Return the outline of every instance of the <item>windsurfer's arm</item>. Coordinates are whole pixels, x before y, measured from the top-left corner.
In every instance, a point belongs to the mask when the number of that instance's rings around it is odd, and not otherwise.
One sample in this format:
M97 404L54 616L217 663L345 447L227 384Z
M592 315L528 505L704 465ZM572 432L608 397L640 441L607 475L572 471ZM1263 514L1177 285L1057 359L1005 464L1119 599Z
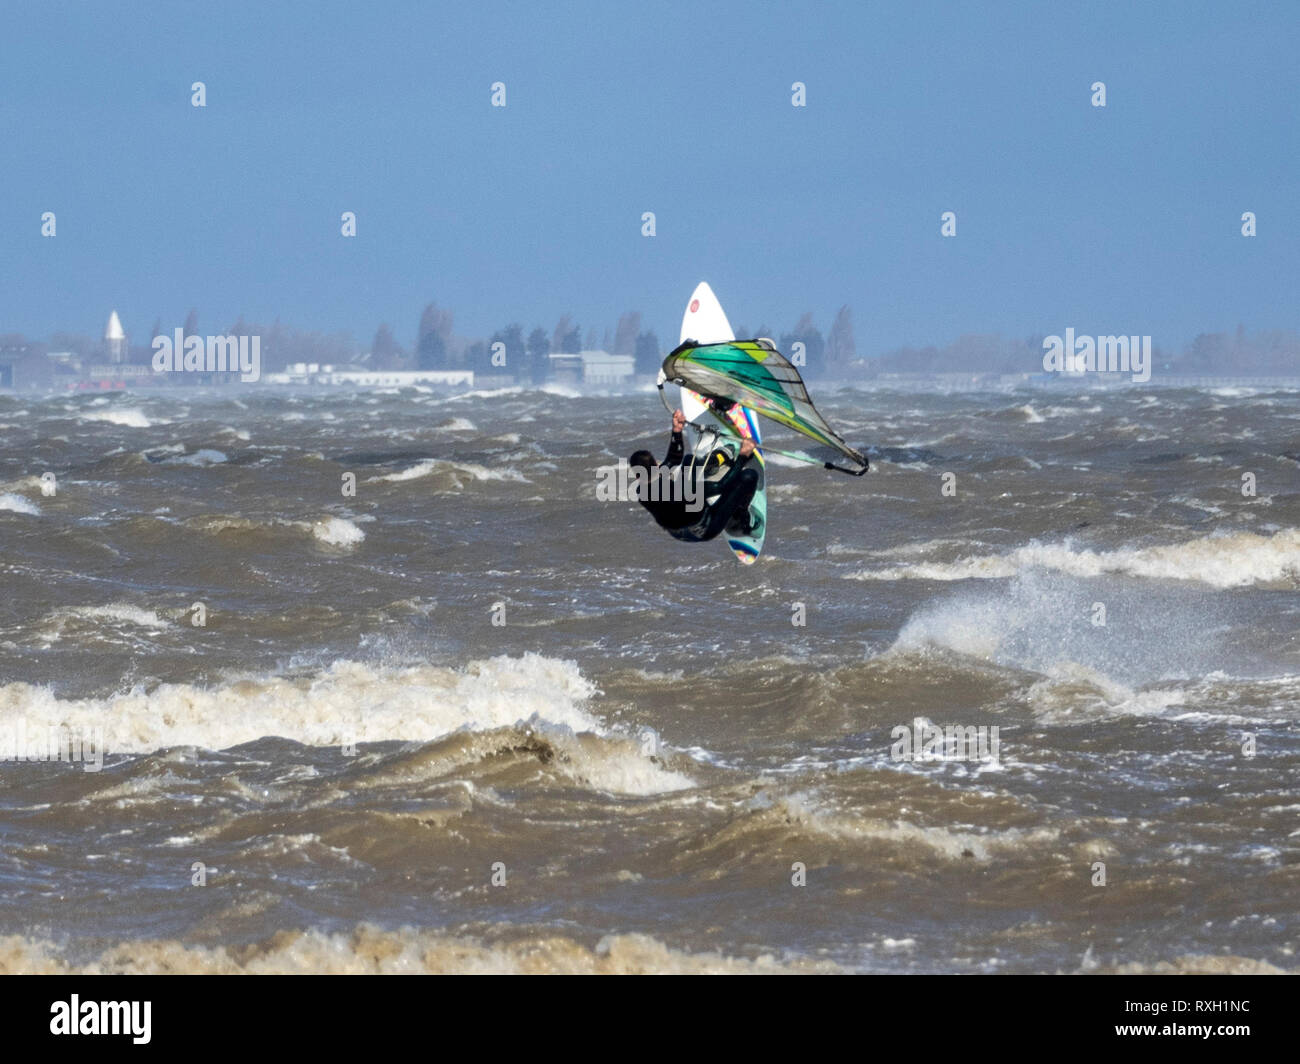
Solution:
M727 476L730 476L748 465L752 459L756 449L752 439L745 438L742 442L735 460L730 463L732 467ZM729 461L731 456L725 451L720 450L716 453L723 457L719 460Z
M684 454L684 445L682 433L686 422L685 417L681 410L675 410L672 416L672 431L669 450L664 460L663 465L674 466L680 464Z

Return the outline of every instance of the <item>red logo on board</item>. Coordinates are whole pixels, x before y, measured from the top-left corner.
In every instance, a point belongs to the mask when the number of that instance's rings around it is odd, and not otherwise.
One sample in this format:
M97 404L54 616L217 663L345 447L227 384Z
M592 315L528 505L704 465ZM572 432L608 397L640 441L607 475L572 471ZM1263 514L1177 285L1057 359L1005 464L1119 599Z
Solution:
M691 302L689 309L691 313L697 312L699 307L699 300L697 299Z

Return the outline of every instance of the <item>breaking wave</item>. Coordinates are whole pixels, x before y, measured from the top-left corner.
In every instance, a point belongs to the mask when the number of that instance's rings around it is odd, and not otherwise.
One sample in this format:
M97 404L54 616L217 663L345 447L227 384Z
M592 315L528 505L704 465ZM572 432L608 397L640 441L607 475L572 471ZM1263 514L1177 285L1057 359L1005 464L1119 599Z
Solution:
M527 482L525 477L512 469L492 469L472 463L463 463L440 459L426 459L401 471L369 478L370 482L378 481L401 482L441 474L448 480L453 482L453 490L457 490L466 483L473 481L504 481Z
M96 410L79 413L79 418L84 421L106 423L119 426L135 428L148 428L154 425L139 408L123 408L121 409Z
M365 539L365 533L351 521L338 517L329 517L316 522L312 527L312 534L318 540L330 546L349 547L354 546Z
M1010 578L1032 569L1056 570L1079 578L1116 574L1152 579L1195 581L1218 588L1300 582L1300 530L1286 529L1271 536L1242 532L1212 535L1178 544L1100 551L1072 547L1069 541L1058 544L1031 543L1005 554L968 556L951 562L923 562L852 573L846 578L872 581L917 580L949 581Z
M278 736L317 746L392 740L427 741L464 728L475 730L504 727L534 718L581 732L599 727L581 706L595 690L573 664L530 654L518 659L500 657L473 663L461 670L431 666L387 670L355 662L339 662L323 672L302 677L272 676L234 680L211 688L177 683L90 699L59 699L47 688L17 682L0 687L0 724L22 717L29 727L67 727L72 730L107 729L115 753L144 753L178 745L222 750L267 736Z
M11 492L0 494L0 511L6 511L35 516L40 515L41 511L34 503L22 496Z
M202 946L167 940L122 942L83 962L69 961L52 942L14 935L0 938L0 974L620 974L790 974L837 971L835 964L799 959L783 962L768 954L751 959L729 957L715 952L689 952L676 949L644 934L607 934L591 948L563 935L534 935L491 945L473 939L408 928L392 931L364 924L348 934L317 931L283 931L248 946Z

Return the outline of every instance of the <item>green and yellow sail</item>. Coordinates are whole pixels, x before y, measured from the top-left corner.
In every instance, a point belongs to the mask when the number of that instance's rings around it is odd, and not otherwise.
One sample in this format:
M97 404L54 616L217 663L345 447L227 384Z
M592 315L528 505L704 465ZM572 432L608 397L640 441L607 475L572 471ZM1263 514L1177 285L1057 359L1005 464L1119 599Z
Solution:
M663 369L665 378L705 396L736 402L813 440L861 468L843 471L856 473L867 470L867 459L843 440L818 413L796 368L766 338L700 345L688 340L664 358Z

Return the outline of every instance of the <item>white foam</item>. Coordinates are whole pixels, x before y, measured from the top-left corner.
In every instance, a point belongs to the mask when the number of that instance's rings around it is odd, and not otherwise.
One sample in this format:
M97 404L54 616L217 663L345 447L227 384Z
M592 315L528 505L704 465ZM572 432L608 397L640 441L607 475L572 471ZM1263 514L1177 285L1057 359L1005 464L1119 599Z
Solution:
M1120 716L1159 716L1170 708L1184 706L1187 694L1181 687L1138 690L1127 686L1096 670L1074 662L1067 662L1050 668L1046 677L1032 685L1027 693L1028 702L1036 717L1050 723L1063 723L1075 717Z
M695 785L690 778L642 755L636 740L622 736L610 737L584 706L597 690L572 663L529 653L519 658L499 657L473 662L461 669L432 666L389 668L340 661L325 671L302 677L252 677L213 687L173 684L100 698L60 699L47 689L17 682L0 687L0 730L22 722L29 733L61 726L78 735L102 728L108 754L147 753L174 747L225 749L272 735L316 746L393 741L428 742L461 730L477 732L523 726L564 751L552 767L580 784L613 793L643 795L671 792ZM104 607L129 613L130 607Z
M476 481L504 481L527 482L525 477L512 469L492 469L472 463L462 463L439 459L425 459L408 468L394 473L368 478L368 482L380 481L399 482L421 478L439 472L448 472L464 476Z
M15 493L7 492L0 495L0 511L8 511L27 515L38 516L41 512L37 506L25 497Z
M1284 529L1271 536L1242 532L1208 536L1178 544L1100 551L1073 548L1069 541L1057 544L1032 543L1005 554L969 556L949 563L918 562L903 566L855 572L848 579L893 581L907 579L946 581L1009 578L1032 569L1057 570L1081 578L1118 574L1153 579L1194 581L1221 588L1300 580L1300 530Z
M368 482L381 481L400 482L419 478L429 475L434 472L438 465L438 459L427 459L398 472L368 478Z
M578 782L594 789L620 794L645 796L682 790L696 785L691 778L681 773L665 768L641 755L634 740L603 741L598 744L581 744L571 739L559 743L567 755L557 768Z
M80 414L81 421L102 422L126 427L141 428L147 428L152 427L152 423L139 408L120 408L108 410L96 410Z
M93 638L106 639L118 645L123 641L134 641L135 635L125 630L128 626L156 633L170 626L168 622L156 612L126 603L111 603L99 606L66 607L55 610L44 617L40 625L32 633L44 647L49 647L64 640L66 631L71 628L79 645L85 642L88 627Z
M967 656L992 660L1002 647L1007 604L999 599L979 602L936 606L911 617L902 628L891 650L905 653L935 646Z
M490 399L522 394L527 389L515 386L506 388L473 390L458 393L447 398L447 402L485 398Z
M985 833L958 830L946 825L924 826L900 819L890 821L826 807L813 795L807 792L798 792L777 796L761 793L749 802L751 807L760 808L768 804L774 805L784 820L827 837L871 844L892 844L912 849L926 850L938 857L951 860L961 860L968 857L981 862L988 861L995 853L1031 849L1042 850L1057 844L1060 834L1056 828L1011 828Z
M365 540L365 533L350 520L338 517L328 517L315 522L312 528L312 534L318 540L330 546L351 547Z
M168 622L160 617L155 611L145 609L129 604L112 603L103 606L77 607L59 611L55 616L64 617L79 617L89 619L131 624L152 629L161 629L168 626Z
M752 960L734 959L718 953L691 953L677 950L643 934L606 934L593 947L550 931L507 942L487 943L409 927L391 930L363 924L348 932L282 931L254 948L198 945L172 940L131 941L111 944L100 956L74 961L65 958L64 948L46 939L29 939L14 935L0 937L0 971L29 974L312 974L391 974L522 974L772 974L837 971L831 961L779 960L767 953Z
M111 753L143 753L180 745L220 750L271 735L319 746L398 740L427 742L465 727L476 731L510 726L534 718L580 731L595 730L596 722L580 706L595 690L573 664L529 653L520 659L501 657L472 663L462 670L439 667L381 668L355 662L339 662L322 672L302 677L257 677L233 681L214 687L173 684L100 698L62 700L45 688L15 682L0 687L0 724L24 717L28 727L64 725L72 729L106 728Z

